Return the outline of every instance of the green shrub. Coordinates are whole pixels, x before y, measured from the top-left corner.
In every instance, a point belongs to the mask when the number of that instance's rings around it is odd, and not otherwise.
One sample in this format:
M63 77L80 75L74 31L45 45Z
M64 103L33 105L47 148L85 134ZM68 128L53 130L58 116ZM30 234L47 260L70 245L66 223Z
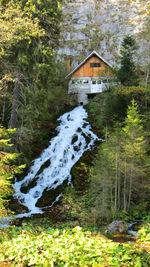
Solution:
M150 216L147 216L144 220L144 222L142 226L138 232L139 236L138 237L138 241L143 242L150 242Z
M92 235L90 231L85 232L78 226L72 229L73 230L67 229L61 230L50 227L44 230L37 227L36 225L32 224L32 227L26 226L20 229L19 235L15 235L11 241L7 241L1 244L0 249L0 263L11 263L11 266L81 266L143 266L148 267L150 262L149 261L148 254L137 248L133 245L115 243L107 239L100 235Z

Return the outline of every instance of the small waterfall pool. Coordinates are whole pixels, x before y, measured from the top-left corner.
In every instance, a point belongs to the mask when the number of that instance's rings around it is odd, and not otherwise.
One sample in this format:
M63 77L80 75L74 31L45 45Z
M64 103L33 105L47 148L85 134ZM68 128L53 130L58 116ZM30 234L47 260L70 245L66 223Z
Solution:
M59 118L60 124L57 128L58 134L50 141L50 145L43 152L40 157L34 160L31 168L27 176L23 180L19 181L16 180L13 186L15 192L14 197L18 199L19 202L28 208L29 212L17 215L18 218L38 213L43 213L42 208L37 207L36 204L38 200L42 195L44 190L48 188L48 190L57 188L60 185L66 180L71 184L71 178L70 171L73 166L79 159L86 150L91 150L96 140L100 139L92 132L90 124L87 121L88 114L87 113L83 106L78 106L71 111L64 114ZM22 192L22 188L28 187L32 181L32 187L25 193ZM58 201L61 195L59 195L54 202ZM53 202L48 205L52 206Z

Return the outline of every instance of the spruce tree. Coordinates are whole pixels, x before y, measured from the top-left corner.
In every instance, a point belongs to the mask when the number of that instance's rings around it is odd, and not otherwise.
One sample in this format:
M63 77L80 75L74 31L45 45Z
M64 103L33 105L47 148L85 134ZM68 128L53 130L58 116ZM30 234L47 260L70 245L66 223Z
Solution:
M132 105L128 107L127 116L125 120L125 125L122 129L123 138L122 147L123 154L122 157L122 164L124 168L124 210L130 209L131 203L135 203L135 199L143 198L144 186L146 178L146 173L147 153L146 155L147 150L146 141L141 118L140 114L139 114L137 105L133 99L131 104Z
M104 143L100 145L94 166L91 172L91 187L90 191L95 191L95 206L101 218L108 219L108 213L112 217L121 210L128 212L131 207L141 203L148 199L148 193L149 178L148 161L149 161L147 153L148 149L145 134L143 129L141 116L138 111L138 107L134 100L132 100L131 104L128 108L126 118L123 126L120 125L116 127L114 131Z
M59 26L61 18L61 1L57 0L53 0L37 1L33 0L29 1L20 1L10 0L6 2L2 1L0 4L0 78L0 88L4 97L1 97L1 106L3 106L3 122L6 116L9 116L9 128L15 128L19 126L18 120L21 107L25 111L30 101L33 102L31 97L37 95L44 96L47 101L47 106L51 95L52 96L55 91L50 83L51 79L53 82L56 71L54 69L55 64L54 63L55 59L54 55L59 41ZM43 109L43 100L42 99L40 104L36 102L33 107L34 115L39 118ZM5 116L6 109L10 111L10 114ZM10 107L5 108L6 101ZM27 121L21 118L22 122ZM25 114L26 117L31 115L30 111L30 115Z
M121 55L120 60L121 58L121 65L117 73L118 79L124 86L130 86L134 85L137 86L138 84L138 77L136 72L136 68L134 60L134 56L137 48L135 40L132 36L126 36L123 40L121 47L120 53Z

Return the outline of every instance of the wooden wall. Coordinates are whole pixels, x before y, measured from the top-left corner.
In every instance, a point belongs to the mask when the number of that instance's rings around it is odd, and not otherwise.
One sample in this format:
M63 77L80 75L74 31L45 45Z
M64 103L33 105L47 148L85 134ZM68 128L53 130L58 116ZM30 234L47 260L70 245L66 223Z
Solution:
M77 77L92 77L109 76L113 76L112 71L111 73L111 68L109 66L96 56L92 56L78 69L71 75L71 79L73 77L79 78ZM90 63L101 63L101 66L99 67L90 67Z

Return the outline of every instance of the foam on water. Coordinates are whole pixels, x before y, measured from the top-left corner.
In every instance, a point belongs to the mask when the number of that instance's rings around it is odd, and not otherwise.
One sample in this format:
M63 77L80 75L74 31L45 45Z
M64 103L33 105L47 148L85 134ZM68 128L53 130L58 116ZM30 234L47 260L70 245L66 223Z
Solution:
M64 180L68 179L68 183L71 183L71 178L70 171L73 166L79 159L86 150L90 150L95 142L98 138L91 130L91 126L89 124L86 120L87 116L87 113L83 107L79 106L74 109L70 112L65 113L59 118L60 124L57 128L58 135L52 139L48 148L44 150L44 151L39 158L35 159L28 175L21 181L16 181L14 185L15 193L14 197L18 199L20 203L26 206L30 210L27 213L18 215L18 217L29 216L36 213L42 213L42 209L36 206L38 199L42 196L44 189L54 189L60 185L64 182ZM36 179L36 185L30 189L27 193L21 193L21 186L26 186L34 179ZM40 172L41 168L45 163L49 163L49 166L45 168ZM60 197L58 196L56 200ZM52 205L50 202L50 206Z

